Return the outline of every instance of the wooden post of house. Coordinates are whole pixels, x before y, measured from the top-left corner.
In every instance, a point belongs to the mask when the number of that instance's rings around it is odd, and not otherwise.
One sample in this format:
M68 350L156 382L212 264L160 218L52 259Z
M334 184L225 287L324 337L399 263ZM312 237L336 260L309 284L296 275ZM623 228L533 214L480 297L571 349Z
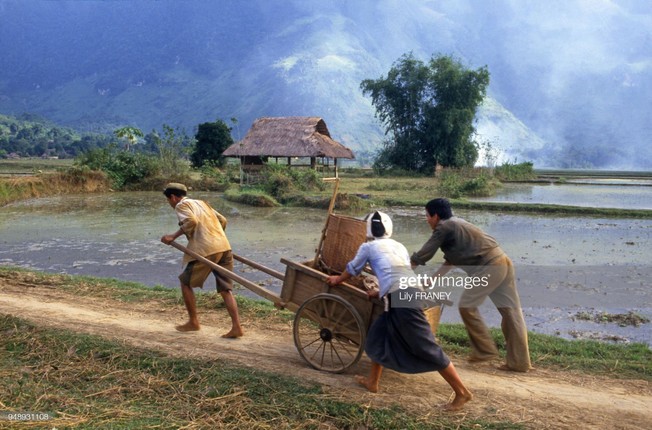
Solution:
M240 181L240 185L241 187L244 183L244 177L245 173L243 169L244 159L245 158L241 156L240 158L239 171Z
M440 177L443 170L443 166L437 162L436 161L435 168L435 177Z
M316 157L310 157L310 166L312 170L315 170L316 168Z

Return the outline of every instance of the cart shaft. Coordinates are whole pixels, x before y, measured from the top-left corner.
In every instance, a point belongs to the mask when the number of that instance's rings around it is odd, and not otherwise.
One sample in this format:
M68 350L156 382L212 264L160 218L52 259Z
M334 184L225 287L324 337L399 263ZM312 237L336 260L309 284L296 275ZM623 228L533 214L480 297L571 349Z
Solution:
M207 265L216 271L221 275L237 282L256 294L266 299L271 301L276 305L281 306L281 298L273 292L252 282L233 272L220 266L182 245L176 242L171 242L170 245L187 254ZM265 268L265 272L275 277L282 276L278 279L283 279L281 272L276 272L271 269ZM247 260L240 257L233 257L236 259L247 264Z

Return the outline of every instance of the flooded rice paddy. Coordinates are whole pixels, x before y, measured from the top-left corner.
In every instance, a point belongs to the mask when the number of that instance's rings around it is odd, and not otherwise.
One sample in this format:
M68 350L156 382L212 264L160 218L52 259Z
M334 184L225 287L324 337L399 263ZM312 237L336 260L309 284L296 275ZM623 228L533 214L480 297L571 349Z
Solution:
M621 327L615 323L596 323L579 317L594 312L622 313L633 312L652 319L652 258L652 220L541 216L493 213L480 211L458 211L457 215L475 223L495 237L515 262L521 299L529 330L571 338L591 338L652 343L652 323ZM0 208L0 265L20 266L49 272L107 277L153 285L177 287L181 256L180 251L159 242L161 236L176 230L176 216L160 193L141 192L44 198L20 202ZM227 230L234 252L276 270L285 271L281 258L299 261L312 260L326 217L326 210L301 208L257 208L230 203L215 193L195 193L193 197L206 199L229 219ZM404 243L410 252L417 250L431 234L421 208L384 208L394 220L394 238ZM259 271L237 264L236 269L240 274L273 290L280 291L280 283ZM498 313L489 302L482 306L488 324L499 326ZM460 322L456 309L447 308L441 320L448 322ZM441 261L439 254L420 273L433 272ZM583 187L593 205L598 203L591 187ZM645 194L639 206L651 208L649 198ZM204 288L213 291L213 282L209 280ZM238 293L253 296L244 289Z
M475 201L526 203L568 205L607 208L636 209L652 209L652 180L586 179L575 179L563 184L533 184L507 183L498 191L496 196L484 198L474 198Z

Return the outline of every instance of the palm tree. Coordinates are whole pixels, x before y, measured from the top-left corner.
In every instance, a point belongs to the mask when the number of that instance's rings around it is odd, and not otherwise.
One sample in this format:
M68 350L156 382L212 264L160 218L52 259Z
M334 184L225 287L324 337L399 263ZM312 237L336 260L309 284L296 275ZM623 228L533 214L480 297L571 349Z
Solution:
M125 139L127 142L126 147L126 151L130 151L130 146L136 144L138 139L144 136L142 131L138 128L129 126L127 126L114 130L114 135L121 139Z

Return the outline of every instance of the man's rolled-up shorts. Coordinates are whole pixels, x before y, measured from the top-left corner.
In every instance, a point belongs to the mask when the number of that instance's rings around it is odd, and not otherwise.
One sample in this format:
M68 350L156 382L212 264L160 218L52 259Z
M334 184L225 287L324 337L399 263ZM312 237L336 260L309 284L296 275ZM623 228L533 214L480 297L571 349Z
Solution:
M193 288L201 288L211 272L215 275L216 287L218 292L231 291L233 287L231 279L224 277L211 267L199 261L190 261L186 266L184 270L179 277L180 282ZM233 271L233 258L231 250L210 255L205 257L207 259L230 271Z

